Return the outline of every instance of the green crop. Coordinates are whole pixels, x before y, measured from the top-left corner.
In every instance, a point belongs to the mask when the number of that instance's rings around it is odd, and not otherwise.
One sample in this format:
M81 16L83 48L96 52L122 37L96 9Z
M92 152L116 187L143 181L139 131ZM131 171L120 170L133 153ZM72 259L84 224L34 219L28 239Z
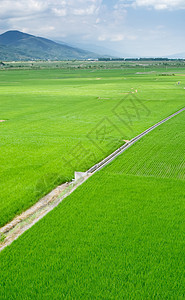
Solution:
M118 158L115 163L110 166L108 170L111 174L115 172L117 174L127 174L139 176L149 176L163 178L171 178L176 179L185 180L185 164L184 160L185 156L184 138L185 134L185 126L184 124L185 112L182 112L179 116L174 117L171 121L168 121L161 126L156 130L153 131L151 135L150 132L145 138L138 141L138 142L125 152L123 156Z
M66 199L55 209L11 245L0 253L0 290L2 299L184 299L184 272L185 268L184 251L184 200L185 182L182 173L183 146L184 140L184 112L156 129L150 133L103 169L95 174Z
M0 227L33 204L44 195L60 184L73 178L74 171L85 171L124 143L125 139L130 139L165 117L183 107L185 79L179 73L175 76L158 76L165 71L164 66L139 67L128 63L117 69L97 70L97 63L92 63L95 69L91 70L72 69L0 70L0 120L7 120L0 124L0 188L1 192L0 207ZM173 65L166 71L175 73L179 72L183 73L183 68L179 69ZM180 79L181 85L176 84ZM74 66L80 65L76 61ZM106 66L111 68L111 63ZM115 67L119 65L117 61ZM70 66L74 65L70 62Z

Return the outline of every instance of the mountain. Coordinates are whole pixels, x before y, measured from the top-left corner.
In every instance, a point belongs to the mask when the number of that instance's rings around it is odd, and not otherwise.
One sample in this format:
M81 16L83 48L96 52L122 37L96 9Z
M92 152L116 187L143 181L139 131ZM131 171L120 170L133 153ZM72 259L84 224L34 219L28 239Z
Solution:
M167 56L168 58L175 59L185 59L185 53L180 53L176 54Z
M85 42L80 41L80 42L68 40L67 39L66 43L67 44L71 46L72 47L82 48L85 50L100 54L99 55L99 57L112 58L138 58L138 54L128 53L119 51L115 49L109 48L106 47L98 44L93 44ZM56 40L57 43L62 44L66 44L63 41Z
M66 44L60 44L48 39L43 38L32 35L18 31L8 31L0 35L0 60L4 61L35 60L57 60L90 59L90 58L95 59L101 56L95 53L70 46Z
M82 48L87 51L91 51L99 54L99 56L111 57L122 57L122 54L120 54L118 55L117 51L115 55L115 51L111 49L109 49L105 47L93 44L88 43L76 42L70 41L65 42L72 47ZM55 41L60 44L66 44L63 41Z

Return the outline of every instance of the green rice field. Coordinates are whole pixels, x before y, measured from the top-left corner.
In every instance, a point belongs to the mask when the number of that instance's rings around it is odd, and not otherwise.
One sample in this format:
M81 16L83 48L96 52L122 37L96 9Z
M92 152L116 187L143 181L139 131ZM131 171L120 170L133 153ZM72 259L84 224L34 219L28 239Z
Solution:
M144 137L110 164L90 178L55 209L12 244L0 253L0 299L184 299L185 292L184 227L185 210L184 151L185 111L162 125ZM142 129L138 123L137 128ZM161 114L161 118L166 109Z
M115 171L115 174L121 174L152 177L177 179L180 180L185 180L185 145L184 147L185 139L185 112L182 112L178 117L174 117L173 121L168 121L161 126L150 134L150 133L145 137L144 141L141 139L121 156L116 163L112 164L108 169L111 174Z
M160 120L180 109L184 106L185 82L185 77L181 76L185 73L185 67L165 66L144 67L131 65L115 65L113 70L108 64L104 70L104 63L99 70L96 65L83 69L75 64L75 69L70 68L46 69L42 68L34 69L10 69L0 70L0 120L6 120L0 123L0 188L1 192L0 205L0 226L2 226L36 202L44 195L61 183L71 180L74 176L74 171L84 171L105 157L118 147L123 144L125 140L132 138Z

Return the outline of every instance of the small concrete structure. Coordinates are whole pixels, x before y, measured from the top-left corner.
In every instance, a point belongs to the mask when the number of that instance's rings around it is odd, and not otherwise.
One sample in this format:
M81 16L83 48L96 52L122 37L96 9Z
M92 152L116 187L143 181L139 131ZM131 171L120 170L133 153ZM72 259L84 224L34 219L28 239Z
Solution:
M87 176L87 172L75 172L75 182L76 182L81 179L82 179Z

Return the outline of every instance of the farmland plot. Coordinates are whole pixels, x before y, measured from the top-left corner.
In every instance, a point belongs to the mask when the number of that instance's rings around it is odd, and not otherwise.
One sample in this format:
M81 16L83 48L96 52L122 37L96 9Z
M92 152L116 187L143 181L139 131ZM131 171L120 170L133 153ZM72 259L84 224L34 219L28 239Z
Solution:
M184 112L156 129L129 149L114 161L89 179L54 210L10 246L0 253L0 290L3 299L55 299L64 298L79 299L83 298L90 299L102 298L107 299L184 299L184 272L185 268L184 259L184 200L185 182L182 173L182 162L184 133ZM170 172L167 172L166 164L169 165ZM172 145L172 135L176 141Z
M171 178L176 179L185 180L185 146L184 148L185 140L185 114L183 111L177 118L175 117L171 122L167 121L163 126L161 126L151 134L147 135L144 140L142 139L137 142L133 147L125 152L123 157L118 158L118 160L113 164L108 169L111 174L114 172L117 174L127 174L139 176L149 176L163 178Z
M131 69L107 70L32 70L1 70L0 75L0 120L6 120L0 124L0 187L1 191L0 208L0 226L4 225L15 216L28 208L44 195L60 184L73 178L74 171L84 171L102 159L128 140L160 120L183 107L185 78L176 76L159 76L151 73L143 75L138 74L139 68L129 68ZM180 77L181 85L176 85Z

